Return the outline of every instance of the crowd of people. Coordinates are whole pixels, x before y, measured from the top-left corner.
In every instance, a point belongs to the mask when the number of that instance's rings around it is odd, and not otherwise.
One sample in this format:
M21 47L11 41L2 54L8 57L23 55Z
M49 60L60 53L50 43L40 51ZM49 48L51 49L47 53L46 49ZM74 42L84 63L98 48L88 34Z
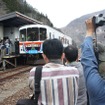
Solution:
M8 37L4 37L3 39L0 39L0 67L2 67L3 61L3 57L6 56L10 55L12 51L12 43Z
M0 40L0 52L1 58L6 55L9 55L11 53L11 49L12 43L8 37L4 37L4 38Z
M77 46L70 45L65 48L64 49L62 43L60 40L56 39L49 39L44 41L43 46L43 52L42 56L46 63L42 68L42 76L40 90L41 90L39 99L38 101L39 105L105 105L105 81L103 77L100 72L100 64L103 68L102 70L104 73L105 65L103 64L105 60L104 61L105 55L104 57L105 51L104 46L99 46L98 51L98 58L94 49L93 37L95 30L94 24L91 17L85 21L86 27L86 35L83 43L81 46L81 59L77 58L79 57L78 52L79 52ZM30 88L33 92L34 95L35 91L35 77L36 67L33 67L30 72L29 79L29 86ZM62 61L65 59L65 63L64 65Z

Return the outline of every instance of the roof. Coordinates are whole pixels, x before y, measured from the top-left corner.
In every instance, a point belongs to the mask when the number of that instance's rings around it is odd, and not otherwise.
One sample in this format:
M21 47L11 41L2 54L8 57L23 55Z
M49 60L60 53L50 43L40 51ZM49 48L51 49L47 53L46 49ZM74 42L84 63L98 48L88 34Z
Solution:
M28 24L42 24L42 22L36 20L27 16L20 13L16 11L17 12L14 12L0 16L0 23L4 24L2 25L6 27L12 26L16 26L17 27Z

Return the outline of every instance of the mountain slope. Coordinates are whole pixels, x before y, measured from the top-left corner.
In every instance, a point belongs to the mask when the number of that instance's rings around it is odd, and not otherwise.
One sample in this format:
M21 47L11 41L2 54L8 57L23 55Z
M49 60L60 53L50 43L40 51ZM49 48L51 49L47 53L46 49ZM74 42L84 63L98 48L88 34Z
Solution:
M103 10L101 11L89 14L82 16L81 17L76 19L71 22L65 27L61 29L63 32L72 38L73 38L74 41L79 45L81 45L82 41L83 42L86 32L85 20L95 15L99 14L103 14L104 15L105 14L105 10ZM103 42L104 44L105 40L105 37L104 39L105 35L105 31L104 33L105 26L97 28L97 32L98 40Z

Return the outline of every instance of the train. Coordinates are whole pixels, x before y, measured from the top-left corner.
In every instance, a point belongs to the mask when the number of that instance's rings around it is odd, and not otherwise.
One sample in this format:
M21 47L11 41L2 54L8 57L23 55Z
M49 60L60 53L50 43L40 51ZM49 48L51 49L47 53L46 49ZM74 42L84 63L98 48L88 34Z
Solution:
M19 53L20 55L24 55L31 56L29 55L36 56L38 57L42 52L43 54L42 48L43 42L47 39L51 39L56 38L62 41L64 47L65 47L70 44L72 44L72 38L67 35L66 35L62 32L56 29L46 25L36 24L32 24L28 25L25 25L20 27L19 30Z

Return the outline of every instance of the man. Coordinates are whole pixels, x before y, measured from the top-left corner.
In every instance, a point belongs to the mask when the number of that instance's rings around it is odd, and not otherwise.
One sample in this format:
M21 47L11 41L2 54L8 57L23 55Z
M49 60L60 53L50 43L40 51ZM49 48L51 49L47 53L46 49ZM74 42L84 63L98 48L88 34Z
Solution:
M92 18L88 19L86 22L86 26L87 30L86 33L86 37L82 46L82 51L81 62L83 66L84 73L86 85L89 97L90 105L105 105L105 81L100 75L98 71L98 63L96 58L95 53L93 49L93 38L92 38L94 34L95 30L93 20L92 22Z
M86 91L85 80L83 70L83 68L80 62L78 62L78 48L76 46L70 45L68 46L64 49L64 52L66 61L66 65L69 66L73 66L74 67L75 66L79 71L79 76L80 74L79 79L79 84L78 97L77 104L75 105L87 105L87 96Z
M76 105L77 101L78 91L78 84L79 74L78 70L74 67L67 67L62 64L63 52L63 46L60 40L56 39L48 39L50 40L46 40L43 44L43 53L42 55L46 63L43 67L42 72L41 89L41 91L39 103L42 103L44 105ZM34 76L35 70L36 68L34 67L30 72L29 83L29 87L32 89L34 89Z

